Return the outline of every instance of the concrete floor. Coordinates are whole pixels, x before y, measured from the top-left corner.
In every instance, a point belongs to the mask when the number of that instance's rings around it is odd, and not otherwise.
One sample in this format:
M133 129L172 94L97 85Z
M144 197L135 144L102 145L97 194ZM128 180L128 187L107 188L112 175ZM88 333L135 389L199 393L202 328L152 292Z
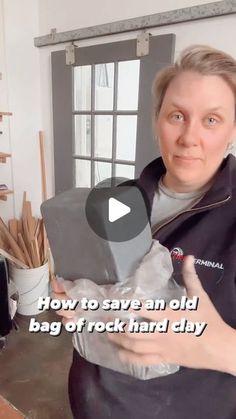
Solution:
M72 415L70 410L67 387L68 374L72 356L72 336L70 333L63 331L60 336L54 337L46 333L29 333L28 329L31 316L25 316L17 315L16 320L20 329L19 331L13 330L8 337L6 350L0 353L0 395L6 399L29 419L72 419ZM52 311L50 312L44 312L34 317L40 322L47 321L58 321L59 317ZM1 419L9 419L5 417L0 416Z

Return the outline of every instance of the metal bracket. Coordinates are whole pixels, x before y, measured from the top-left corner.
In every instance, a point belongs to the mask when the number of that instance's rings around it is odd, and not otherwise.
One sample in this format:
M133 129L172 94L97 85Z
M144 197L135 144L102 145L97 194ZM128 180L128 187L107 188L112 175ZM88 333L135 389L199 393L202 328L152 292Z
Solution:
M150 33L144 32L137 36L136 53L137 57L140 57L145 56L149 54L149 47Z
M73 44L66 46L65 51L66 49L66 65L74 65L75 63L75 45Z
M52 42L55 40L55 37L57 33L57 29L56 28L52 28L50 31L50 35Z

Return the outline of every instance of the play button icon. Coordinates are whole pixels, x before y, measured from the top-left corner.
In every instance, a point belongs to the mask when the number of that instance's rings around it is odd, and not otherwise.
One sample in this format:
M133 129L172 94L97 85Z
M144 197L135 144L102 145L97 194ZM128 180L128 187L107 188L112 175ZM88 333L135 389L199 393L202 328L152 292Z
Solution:
M128 186L126 183L118 186L109 186L112 185L117 185L117 178L112 178L102 182L92 189L87 198L85 210L88 223L91 229L99 236L106 240L117 242L121 242L130 240L139 235L144 229L148 223L147 211L143 194L137 186Z
M109 222L114 222L123 217L131 212L131 208L114 198L109 198L109 203L108 216Z

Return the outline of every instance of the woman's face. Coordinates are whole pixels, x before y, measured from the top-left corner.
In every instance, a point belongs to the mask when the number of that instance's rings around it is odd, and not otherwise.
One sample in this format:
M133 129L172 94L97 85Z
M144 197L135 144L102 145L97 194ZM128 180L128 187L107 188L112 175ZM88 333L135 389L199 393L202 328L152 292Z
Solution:
M167 89L156 123L156 131L159 141L161 154L167 171L164 180L164 185L177 192L185 192L197 190L209 182L217 171L224 157L228 144L232 143L236 134L235 113L235 100L233 92L224 79L218 76L204 76L191 71L181 73L173 79Z

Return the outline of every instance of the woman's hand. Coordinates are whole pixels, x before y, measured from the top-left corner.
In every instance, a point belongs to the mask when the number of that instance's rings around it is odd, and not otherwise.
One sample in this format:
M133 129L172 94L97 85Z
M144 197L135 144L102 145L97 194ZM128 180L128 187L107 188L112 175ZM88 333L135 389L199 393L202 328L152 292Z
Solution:
M165 311L148 311L143 308L137 313L145 318L154 321L160 321L166 318L170 320L170 324L167 333L138 333L108 334L109 339L121 347L120 352L120 356L123 361L143 365L151 365L163 363L170 363L193 368L200 368L217 370L236 374L236 360L235 356L236 340L236 331L226 324L222 319L216 310L207 294L204 290L194 268L194 258L191 256L187 256L184 261L183 270L183 275L188 298L195 296L200 297L197 311L174 311L168 307ZM192 333L174 333L171 329L171 322L179 321L184 317L187 321L196 322L207 322L206 328L201 336L197 337Z
M64 292L64 291L62 287L55 277L56 276L52 276L52 291L53 289L52 298L54 299L63 300L67 300L71 298ZM62 317L62 322L64 325L68 322L72 320L75 315L75 311L73 310L66 310L62 309L55 312Z

